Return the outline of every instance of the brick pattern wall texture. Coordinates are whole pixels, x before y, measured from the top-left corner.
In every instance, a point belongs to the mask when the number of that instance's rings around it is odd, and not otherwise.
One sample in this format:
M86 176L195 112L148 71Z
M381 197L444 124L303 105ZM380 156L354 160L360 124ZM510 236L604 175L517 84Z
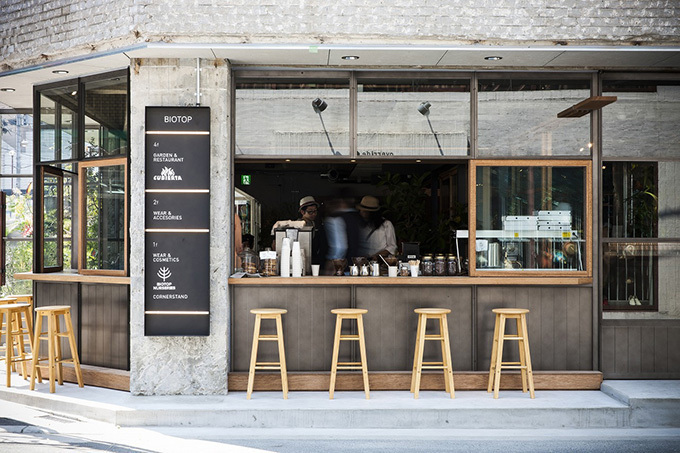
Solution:
M680 44L680 0L570 0L559 2L552 0L393 0L346 0L342 2L323 0L125 0L113 2L106 0L2 0L0 6L0 71L51 60L148 41L222 43L387 44L474 44L513 45L539 44L596 45L675 45Z

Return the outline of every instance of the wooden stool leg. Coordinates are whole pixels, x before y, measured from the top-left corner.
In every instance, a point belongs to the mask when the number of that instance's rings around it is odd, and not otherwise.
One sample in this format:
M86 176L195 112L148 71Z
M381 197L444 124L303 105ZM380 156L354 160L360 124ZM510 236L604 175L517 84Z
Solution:
M515 319L516 323L517 333L518 337L522 338L517 341L518 348L519 352L520 362L520 370L522 385L522 390L524 394L528 391L527 382L527 378L526 361L524 345L523 333L521 316L517 316Z
M31 375L30 384L30 390L35 390L35 381L37 375L39 378L39 382L42 382L38 366L39 364L40 336L42 329L42 316L38 315L35 326L32 353Z
M11 317L8 310L5 321L6 330L5 331L5 351L6 373L6 386L9 388L11 385L12 358L13 348L13 340L11 332L12 330L12 324Z
M524 354L526 362L527 377L529 386L530 396L532 399L535 398L534 386L530 352L528 340L528 332L526 322L526 315L522 313L522 334L524 346Z
M258 314L256 314L255 321L252 347L251 354L251 358L248 381L247 390L247 399L249 400L251 396L253 390L256 364L261 322L261 316Z
M419 346L419 341L421 334L421 326L423 315L418 313L418 319L416 337L413 364L410 392L414 394L415 390L416 376L418 372L417 363L418 365L418 358L420 353Z
M414 398L418 400L422 373L422 372L425 338L427 326L427 314L420 314L420 334L417 340L417 346L418 352L416 368L416 378L414 394Z
M492 350L490 362L490 369L489 374L487 391L488 393L492 392L493 388L493 384L495 377L496 361L498 352L499 330L499 315L496 315L495 321L493 341L492 342Z
M27 372L26 357L24 335L25 335L23 326L24 326L22 315L26 313L22 311L19 311L15 314L16 318L16 330L18 338L17 339L17 356L21 362L21 373L24 380L28 379L27 378Z
M342 315L336 315L336 325L334 337L334 341L331 372L330 380L329 395L329 399L333 399L334 395L334 391L336 382L337 368L341 330L342 319Z
M35 332L33 329L34 327L32 317L32 312L31 307L27 307L27 319L28 333L29 343L31 354L31 358L34 359L36 355L36 349ZM31 376L34 372L37 373L39 383L42 383L42 379L40 369L38 366L35 372L32 365L33 361L32 359L31 362L28 366Z
M55 330L55 318L52 313L49 313L48 318L48 355L49 373L50 389L50 393L55 393L55 374L56 370L55 357L55 337L56 339Z
M449 336L447 320L447 316L445 314L440 317L440 331L444 339L442 353L442 360L444 369L446 390L450 395L452 399L455 398L455 393L453 375L451 354Z
M357 318L357 324L359 337L359 341L361 360L362 371L365 391L366 399L370 399L369 390L369 381L367 365L367 358L365 342L365 338L363 324L363 317L360 313Z
M80 365L74 333L70 312L66 312L64 315L65 318L66 328L68 332L68 339L75 371L78 384L81 389L84 385L82 375L82 371Z
M285 353L283 333L282 322L282 318L280 314L276 316L276 321L277 335L279 354L280 368L281 374L283 395L284 399L288 399L288 388L287 373Z
M503 349L505 330L505 315L501 314L499 322L499 334L498 338L496 358L495 362L494 379L494 399L497 399L499 391L500 385L501 372Z
M63 352L61 346L61 338L60 334L62 333L59 318L59 316L53 313L51 314L54 318L54 323L55 331L54 335L55 353L55 366L57 378L57 381L60 386L63 385L63 368L62 364L63 356Z

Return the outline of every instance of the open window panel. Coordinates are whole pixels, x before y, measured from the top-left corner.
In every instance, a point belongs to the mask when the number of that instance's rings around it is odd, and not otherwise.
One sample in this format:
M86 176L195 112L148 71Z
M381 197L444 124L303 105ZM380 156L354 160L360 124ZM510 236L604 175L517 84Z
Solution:
M127 225L128 221L127 195L128 191L127 174L127 158L114 158L83 162L78 164L79 192L79 207L78 264L78 272L84 274L127 276L128 245Z
M39 169L39 177L40 203L38 211L38 222L41 233L38 237L38 257L37 264L39 272L58 272L63 270L64 218L64 172L59 168L42 165Z
M470 275L485 276L559 276L592 277L592 205L592 166L590 161L574 160L513 160L503 161L479 160L470 163L470 207L469 256L474 257L470 262Z

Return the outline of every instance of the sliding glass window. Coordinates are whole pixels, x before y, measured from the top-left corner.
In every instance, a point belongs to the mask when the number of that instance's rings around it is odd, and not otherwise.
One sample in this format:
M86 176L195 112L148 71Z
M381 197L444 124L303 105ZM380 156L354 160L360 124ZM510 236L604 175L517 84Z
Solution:
M481 157L525 156L556 156L589 157L591 153L590 126L590 115L573 118L558 118L558 113L582 101L590 96L590 75L582 75L577 78L554 78L546 76L526 76L512 75L502 78L490 75L479 80L478 107L478 146L477 155Z
M359 79L357 90L357 130L357 156L376 157L374 156L435 156L468 156L470 145L470 79L381 79Z
M590 201L592 196L590 161L472 161L471 172L474 202L473 216L470 220L471 229L470 256L477 257L471 264L471 275L566 275L586 277L592 275L590 263L592 230Z
M236 84L235 103L236 115L235 156L319 156L324 157L349 156L350 144L349 123L350 101L349 78L340 79L302 79L298 80L284 79L239 79Z

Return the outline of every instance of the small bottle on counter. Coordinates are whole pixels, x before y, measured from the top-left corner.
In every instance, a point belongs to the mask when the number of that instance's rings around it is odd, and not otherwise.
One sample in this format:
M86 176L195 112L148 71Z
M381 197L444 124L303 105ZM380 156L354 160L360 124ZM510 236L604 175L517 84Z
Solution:
M450 255L447 255L447 275L452 276L458 275L458 260L456 256L452 254L448 254Z
M422 261L421 265L422 275L425 276L432 276L434 271L434 262L432 256L433 255L424 255Z
M445 255L443 254L439 254L435 256L434 265L434 274L437 276L445 276L446 274L446 262Z

